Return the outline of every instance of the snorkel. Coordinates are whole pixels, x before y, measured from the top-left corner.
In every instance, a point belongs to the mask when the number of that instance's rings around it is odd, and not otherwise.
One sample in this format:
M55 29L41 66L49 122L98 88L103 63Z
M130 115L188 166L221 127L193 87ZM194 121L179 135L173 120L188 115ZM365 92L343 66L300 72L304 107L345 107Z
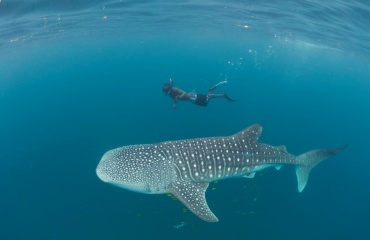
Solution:
M163 88L161 89L165 92L165 96L169 95L171 91L173 83L173 81L171 77L169 80L170 83L168 83L164 84Z

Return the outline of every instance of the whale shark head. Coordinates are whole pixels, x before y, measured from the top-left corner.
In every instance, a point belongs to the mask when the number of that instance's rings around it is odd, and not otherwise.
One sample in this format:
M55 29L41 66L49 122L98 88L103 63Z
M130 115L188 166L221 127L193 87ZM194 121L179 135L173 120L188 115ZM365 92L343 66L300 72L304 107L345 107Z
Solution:
M114 149L109 151L104 154L96 169L97 176L103 181L125 189L143 193L162 193L167 192L170 184L173 168L172 160L167 159L163 151L163 145L152 145L135 145Z
M139 169L137 164L135 164L135 161L132 161L128 158L120 158L120 154L118 149L114 149L104 154L96 169L96 173L99 178L103 181L114 185L123 188L134 191L145 192L145 187L144 180L139 177L143 175L143 169Z

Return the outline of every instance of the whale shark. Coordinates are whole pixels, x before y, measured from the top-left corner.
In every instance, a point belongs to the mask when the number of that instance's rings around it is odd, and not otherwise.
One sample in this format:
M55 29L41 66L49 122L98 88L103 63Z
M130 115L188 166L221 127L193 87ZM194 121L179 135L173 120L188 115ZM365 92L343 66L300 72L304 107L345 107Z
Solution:
M295 169L298 183L298 191L302 192L306 185L311 169L323 160L328 158L343 150L346 146L328 149L322 149L312 150L297 156L288 153L285 146L274 146L258 142L262 129L261 125L255 124L233 135L224 137L211 137L161 142L153 144L130 145L110 150L103 155L96 169L97 176L104 182L126 189L142 193L155 194L170 193L178 199L190 210L201 219L208 222L218 222L217 218L208 206L205 195L209 183L216 180L234 177L242 177L253 178L255 173L269 167L274 167L279 170L284 165L295 165Z

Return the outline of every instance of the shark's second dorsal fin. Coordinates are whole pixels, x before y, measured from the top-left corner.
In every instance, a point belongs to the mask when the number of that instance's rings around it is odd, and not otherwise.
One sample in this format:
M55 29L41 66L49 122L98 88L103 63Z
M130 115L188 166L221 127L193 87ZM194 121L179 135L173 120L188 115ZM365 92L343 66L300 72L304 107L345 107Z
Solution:
M249 142L257 142L262 132L262 126L259 124L254 124L233 135L232 137L235 137L239 139L248 141Z
M275 147L282 152L287 153L288 153L285 145L282 145Z

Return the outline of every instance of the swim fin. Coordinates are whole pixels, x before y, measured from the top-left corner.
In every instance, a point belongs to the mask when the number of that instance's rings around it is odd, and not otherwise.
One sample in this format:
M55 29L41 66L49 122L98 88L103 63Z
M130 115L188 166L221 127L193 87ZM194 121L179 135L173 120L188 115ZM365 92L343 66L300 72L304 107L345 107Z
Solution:
M223 93L225 98L230 101L231 101L233 102L238 100L234 99L233 99L229 97L226 93Z

